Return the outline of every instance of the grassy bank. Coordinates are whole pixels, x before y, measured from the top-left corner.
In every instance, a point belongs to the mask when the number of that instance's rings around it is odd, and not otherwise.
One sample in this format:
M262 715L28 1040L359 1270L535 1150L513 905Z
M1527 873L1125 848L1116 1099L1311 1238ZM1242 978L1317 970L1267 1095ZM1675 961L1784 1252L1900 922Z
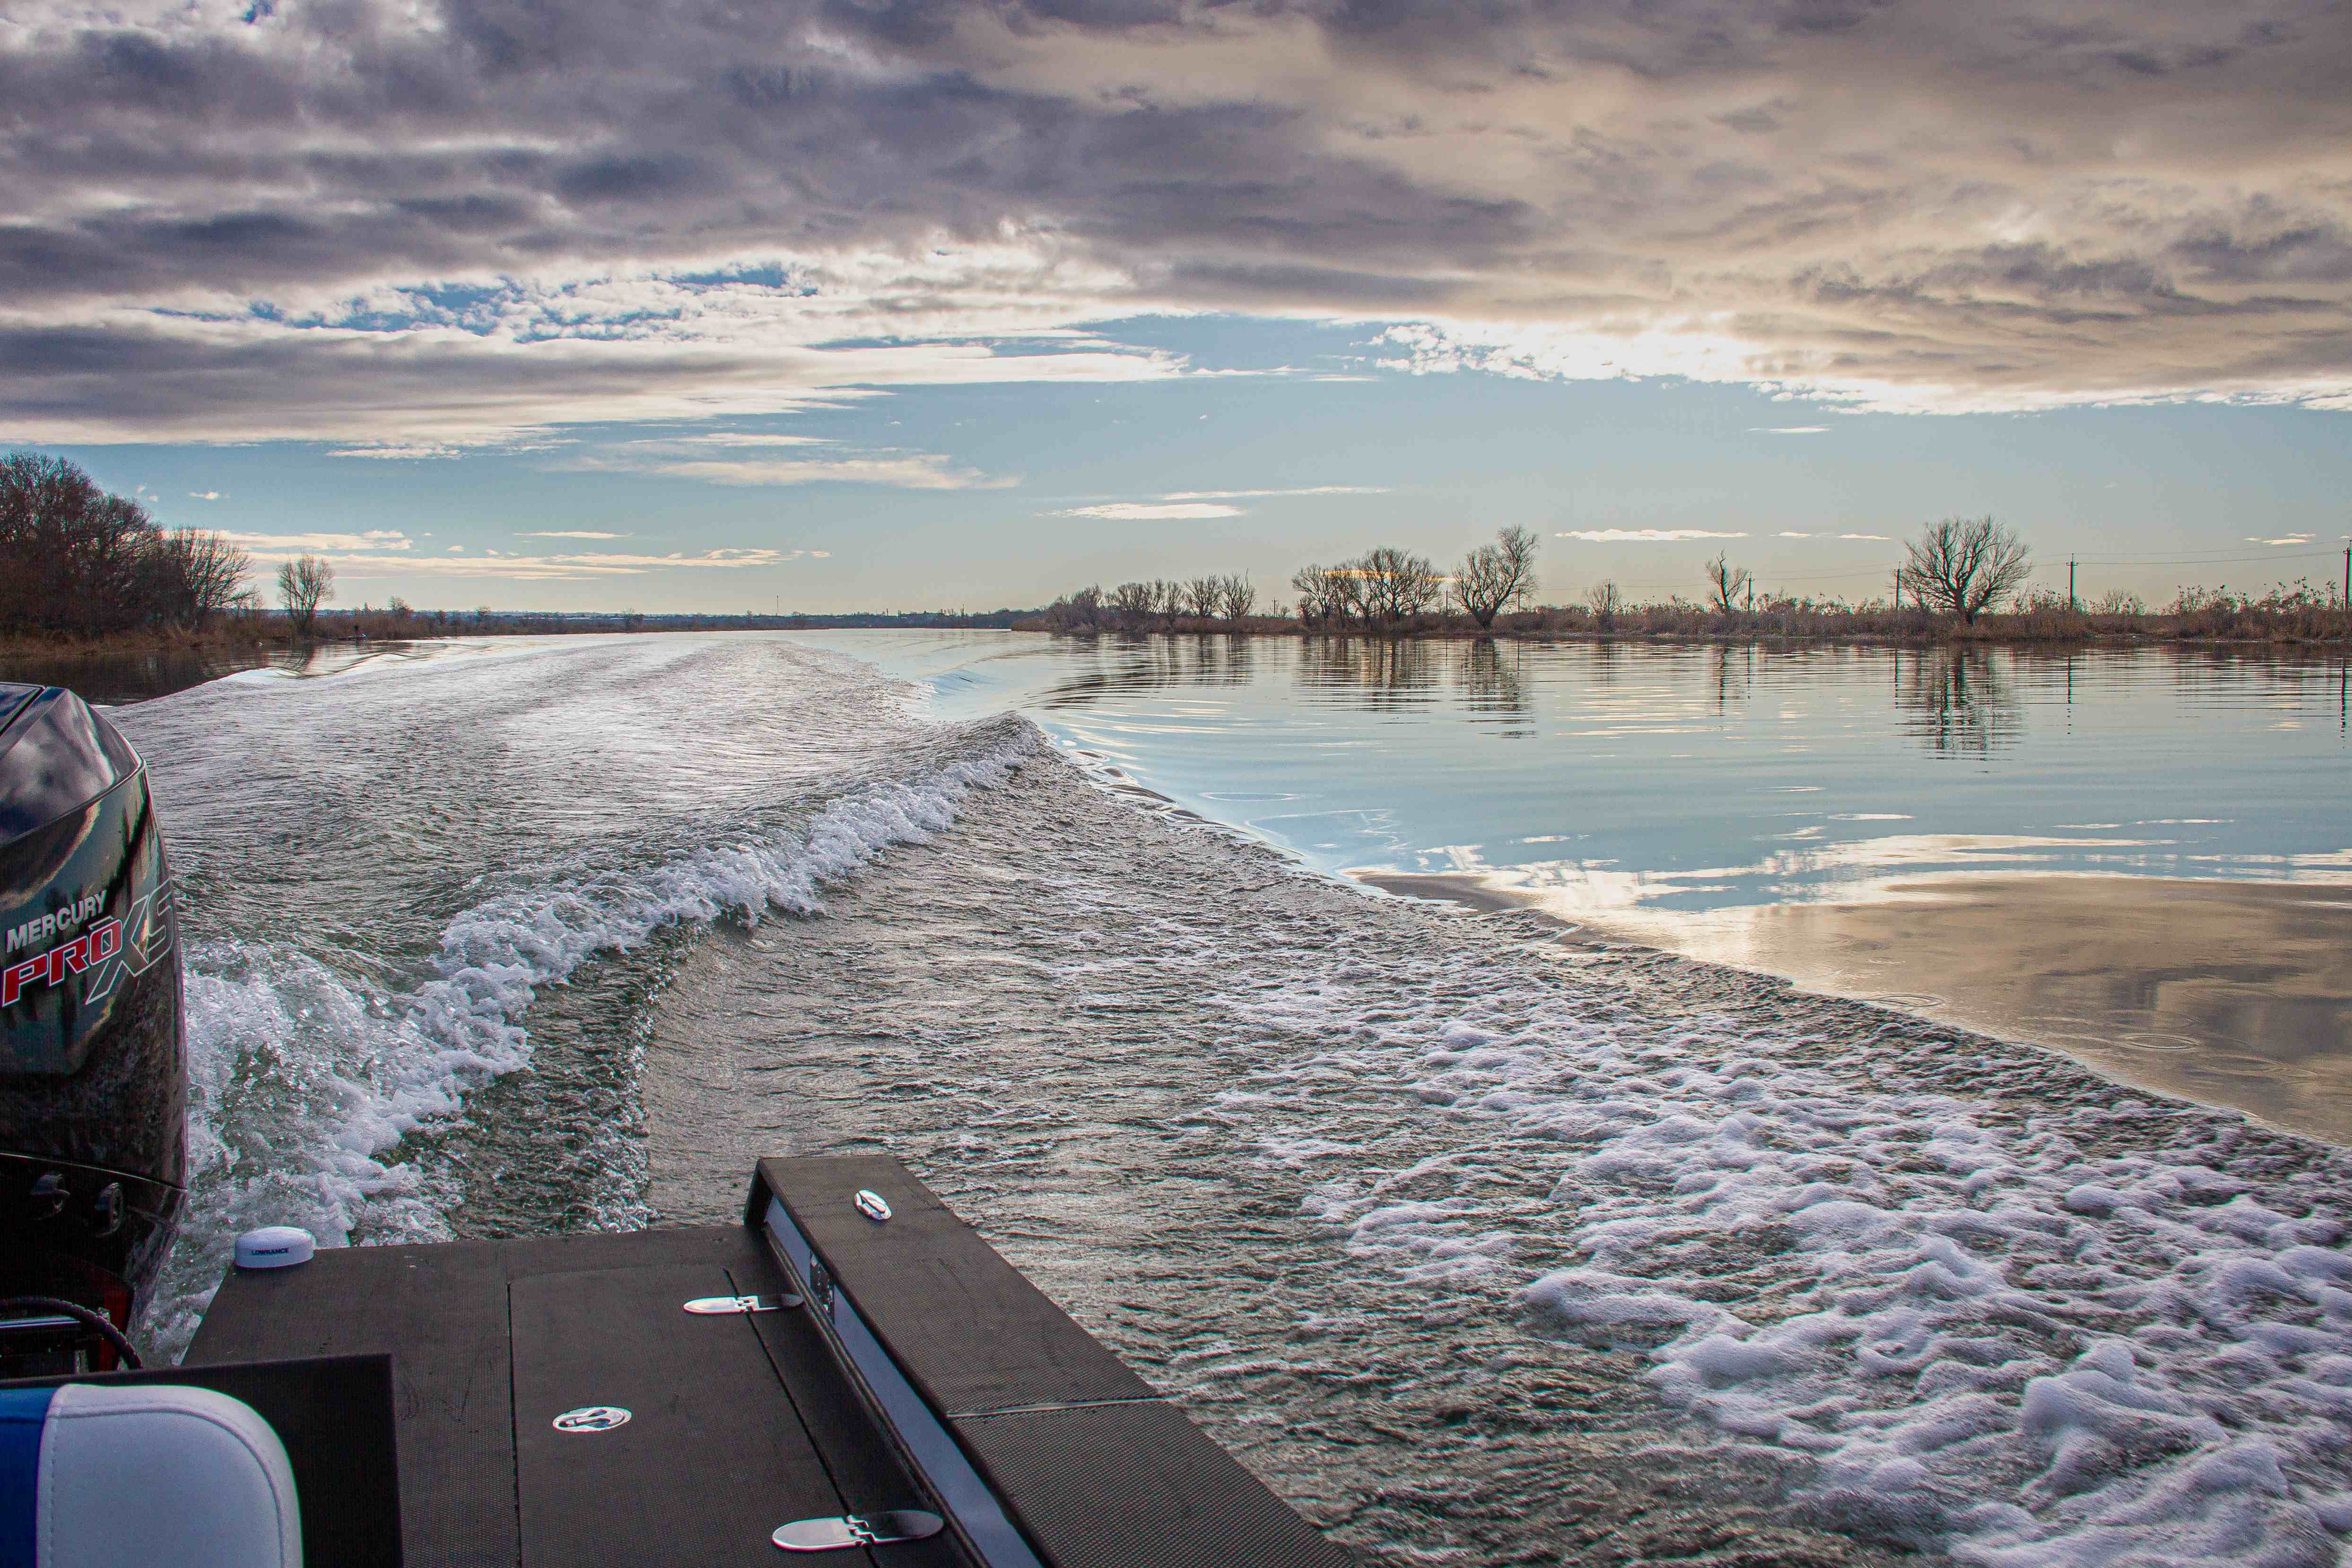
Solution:
M1481 637L1552 640L1622 638L1704 642L1759 641L2014 645L2227 643L2312 646L2352 646L2352 619L2339 605L2315 595L2275 593L2261 597L2193 589L2161 612L2133 608L2070 608L2063 602L1979 615L1973 621L1883 603L1853 606L1791 600L1727 613L1683 601L1624 605L1602 612L1584 605L1548 605L1500 615L1487 630L1464 614L1433 613L1386 623L1307 623L1287 616L1255 616L1234 619L1165 615L1103 616L1089 623L1047 612L1014 622L1015 628L1071 634L1170 632L1288 636Z
M50 636L20 632L0 637L0 660L108 658L130 656L259 651L293 646L293 640L282 620L222 616L202 628L143 627L95 636Z

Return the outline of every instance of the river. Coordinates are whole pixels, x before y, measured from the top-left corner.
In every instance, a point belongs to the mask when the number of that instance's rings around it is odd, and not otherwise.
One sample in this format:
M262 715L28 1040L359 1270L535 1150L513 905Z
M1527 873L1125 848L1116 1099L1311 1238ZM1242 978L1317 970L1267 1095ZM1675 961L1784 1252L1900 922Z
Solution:
M1612 921L1906 900L1909 879L2274 883L2326 906L2347 852L2335 665L2058 668L2006 657L1912 674L1881 650L1759 668L1717 652L1354 645L730 634L452 642L310 677L257 668L117 711L152 766L181 878L194 1079L193 1216L142 1331L163 1351L185 1342L238 1228L279 1220L355 1243L731 1218L754 1153L881 1148L901 1156L1052 1295L1367 1563L1626 1561L2331 1563L2352 1508L2342 1433L2352 1406L2352 1163L2334 1146L1938 1018L1927 984L1874 984L1882 1002L1679 954ZM1450 902L1395 896L1339 874L1445 878Z

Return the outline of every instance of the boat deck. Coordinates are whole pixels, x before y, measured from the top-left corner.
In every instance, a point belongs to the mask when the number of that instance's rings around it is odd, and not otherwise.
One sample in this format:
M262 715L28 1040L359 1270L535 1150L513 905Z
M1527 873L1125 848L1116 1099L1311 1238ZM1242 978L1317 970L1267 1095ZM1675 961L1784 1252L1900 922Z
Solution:
M398 1473L399 1559L413 1568L583 1568L589 1564L772 1565L799 1560L770 1541L784 1523L918 1508L942 1515L948 1527L929 1539L809 1553L805 1561L903 1568L1343 1568L1345 1558L998 1256L895 1160L864 1156L761 1161L742 1226L324 1251L299 1268L232 1274L186 1356L188 1369L297 1358L389 1356ZM592 1406L627 1410L625 1422L600 1430L558 1430L556 1417ZM750 1297L773 1310L688 1312L688 1300ZM887 1221L860 1211L861 1191L885 1200Z

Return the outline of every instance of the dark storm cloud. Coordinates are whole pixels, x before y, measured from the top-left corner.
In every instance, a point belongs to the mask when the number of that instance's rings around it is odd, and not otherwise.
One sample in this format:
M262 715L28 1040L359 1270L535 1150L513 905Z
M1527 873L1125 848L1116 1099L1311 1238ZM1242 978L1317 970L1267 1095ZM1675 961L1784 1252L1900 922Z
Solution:
M1408 321L1393 341L1413 366L1564 375L1664 372L1822 389L1887 407L2030 406L2080 398L2217 394L2351 397L2352 25L2340 5L2002 0L1963 7L1854 0L1167 4L1153 0L796 0L777 4L355 0L149 10L19 7L0 26L0 317L23 356L0 363L0 430L46 439L294 435L462 440L690 403L698 378L730 409L786 405L832 386L1042 375L1156 375L1167 363L1078 344L1011 366L971 345L1147 309L1227 308ZM826 343L907 342L892 359Z

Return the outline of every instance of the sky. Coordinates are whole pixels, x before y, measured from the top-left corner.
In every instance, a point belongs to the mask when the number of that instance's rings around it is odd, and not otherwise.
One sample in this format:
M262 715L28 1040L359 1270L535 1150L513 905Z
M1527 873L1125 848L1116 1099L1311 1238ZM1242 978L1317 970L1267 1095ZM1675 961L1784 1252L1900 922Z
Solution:
M300 552L329 558L344 604L738 612L1028 606L1091 582L1243 571L1277 598L1296 567L1397 543L1447 563L1507 524L1542 535L1542 598L1567 601L1605 577L1639 597L1697 594L1718 550L1769 589L1855 600L1884 594L1904 539L1941 516L1992 513L2034 545L2042 584L2168 598L2177 585L2340 580L2352 490L2352 13L2332 1L1599 0L1595 3L741 0L244 0L92 5L0 2L0 447L65 454L171 524L228 531L264 571Z

